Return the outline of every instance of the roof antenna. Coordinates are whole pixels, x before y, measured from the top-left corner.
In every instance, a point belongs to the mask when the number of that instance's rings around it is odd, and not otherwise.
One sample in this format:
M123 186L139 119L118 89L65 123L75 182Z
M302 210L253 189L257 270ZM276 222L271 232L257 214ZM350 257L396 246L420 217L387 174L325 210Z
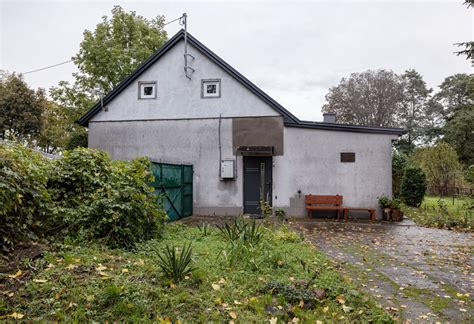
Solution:
M188 74L188 70L192 71L190 72L195 72L195 69L190 66L188 66L188 56L192 58L193 61L195 58L194 56L188 53L187 48L187 15L188 14L184 13L183 14L179 21L180 25L184 25L184 70L186 78L190 79L191 81L191 78Z

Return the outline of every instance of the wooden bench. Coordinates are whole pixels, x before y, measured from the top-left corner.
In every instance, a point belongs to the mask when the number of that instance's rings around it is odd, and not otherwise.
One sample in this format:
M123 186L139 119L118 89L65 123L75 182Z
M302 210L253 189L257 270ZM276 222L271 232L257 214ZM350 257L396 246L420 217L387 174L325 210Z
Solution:
M348 215L349 211L366 211L369 213L371 221L375 221L376 219L376 215L375 211L377 211L373 208L369 208L351 207L345 207L343 208L344 214L344 221L348 222L347 221L348 219ZM339 221L339 218L338 219Z
M312 210L320 210L337 211L337 219L340 220L340 214L344 209L342 206L343 196L337 195L309 195L305 195L305 207L308 211L308 217L312 217Z

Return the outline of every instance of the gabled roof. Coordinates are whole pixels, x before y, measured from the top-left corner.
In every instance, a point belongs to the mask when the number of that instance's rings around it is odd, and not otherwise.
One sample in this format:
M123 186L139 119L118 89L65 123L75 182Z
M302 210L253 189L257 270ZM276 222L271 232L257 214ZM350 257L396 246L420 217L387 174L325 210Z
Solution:
M297 122L298 119L272 98L214 53L195 38L188 32L186 40L208 58L233 77L245 87L283 116L285 122ZM180 41L184 39L184 30L180 30L149 58L103 98L103 105L106 105L131 83L135 80L146 70L158 60L176 44ZM98 101L94 106L81 117L77 122L83 126L87 126L90 119L101 110L102 104Z
M189 43L230 75L246 88L266 103L283 117L285 126L290 127L309 128L314 129L344 131L383 134L403 135L404 130L400 128L386 128L330 123L301 121L263 91L200 42L188 32L187 39ZM101 111L102 105L106 105L150 67L175 45L184 39L185 30L180 30L159 49L128 76L103 98L102 103L99 101L76 122L83 126L87 126L91 118Z

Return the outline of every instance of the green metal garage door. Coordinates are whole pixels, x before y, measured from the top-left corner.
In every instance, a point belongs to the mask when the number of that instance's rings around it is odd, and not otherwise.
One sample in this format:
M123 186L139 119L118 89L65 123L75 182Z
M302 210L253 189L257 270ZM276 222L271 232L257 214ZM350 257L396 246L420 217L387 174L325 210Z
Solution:
M193 194L192 190L193 186L193 165L182 165L162 163L153 163L152 168L155 180L152 184L155 189L154 193L164 195L163 204L170 220L175 220L192 215L193 211L192 205L193 201Z

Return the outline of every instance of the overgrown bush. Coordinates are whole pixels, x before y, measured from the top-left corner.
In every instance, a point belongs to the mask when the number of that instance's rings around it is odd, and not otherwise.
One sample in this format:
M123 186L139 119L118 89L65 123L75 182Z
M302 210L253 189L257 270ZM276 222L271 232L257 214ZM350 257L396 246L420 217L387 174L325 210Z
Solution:
M161 228L166 216L165 212L157 206L156 197L151 194L152 189L149 185L152 180L149 160L142 158L136 159L129 162L117 161L112 161L106 153L96 150L79 148L69 152L65 152L64 157L52 162L52 170L48 185L55 205L51 210L54 220L54 227L58 232L75 240L98 240L110 247L119 248L132 248L137 241L153 237Z
M20 241L29 238L36 233L40 233L42 224L47 214L47 208L49 201L49 196L45 187L47 179L47 162L41 155L30 150L20 145L8 144L0 144L0 251L4 253L9 252L14 245Z
M427 183L425 174L421 168L415 167L410 167L405 170L401 185L400 194L402 201L409 206L418 207L420 206L423 200L427 187Z
M392 153L392 193L394 197L400 197L400 190L402 178L405 170L408 165L408 158L406 154L394 150Z

